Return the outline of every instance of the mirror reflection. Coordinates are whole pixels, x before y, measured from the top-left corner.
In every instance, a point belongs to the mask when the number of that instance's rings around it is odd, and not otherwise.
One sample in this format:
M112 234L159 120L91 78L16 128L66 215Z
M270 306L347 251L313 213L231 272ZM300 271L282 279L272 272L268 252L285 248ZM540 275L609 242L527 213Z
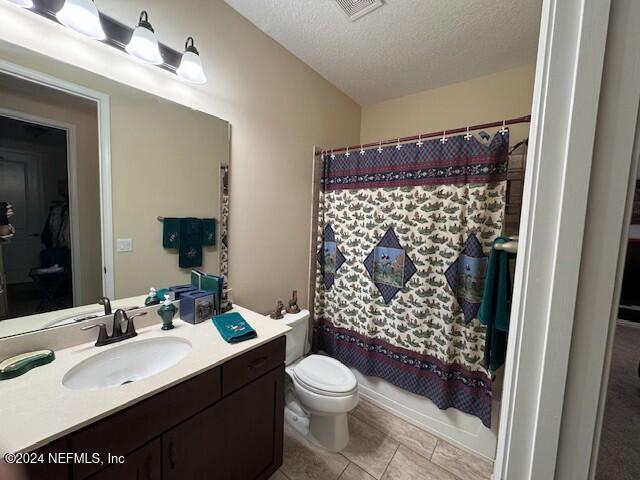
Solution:
M160 288L189 283L192 268L215 274L226 274L226 242L221 242L229 199L226 186L229 164L229 124L225 121L98 76L16 48L0 45L4 57L21 65L27 64L54 78L53 84L22 78L8 71L0 74L0 337L81 321L108 313L111 307L130 309L142 306L151 287ZM56 82L71 82L65 92L57 88Z

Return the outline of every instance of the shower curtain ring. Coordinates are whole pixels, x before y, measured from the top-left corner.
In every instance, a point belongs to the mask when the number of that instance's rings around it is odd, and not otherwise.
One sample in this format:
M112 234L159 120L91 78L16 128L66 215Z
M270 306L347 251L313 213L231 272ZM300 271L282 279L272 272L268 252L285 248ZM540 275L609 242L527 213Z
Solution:
M331 151L331 159L335 159L335 155L333 151L333 148Z
M419 138L417 143L415 144L419 147L421 147L424 143L421 138L421 134L419 134Z
M473 135L470 133L470 129L471 128L467 127L467 132L466 130L465 138L467 141L471 139Z
M350 156L349 147L346 147L346 149L345 156L348 157Z
M365 153L365 151L362 145L361 143L360 154L361 155L363 156Z
M441 143L443 144L447 142L448 140L448 138L446 136L446 130L444 130L443 133L443 135L441 139L440 140Z
M398 136L397 144L395 148L398 150L399 150L403 147L402 146L400 143L400 139Z
M508 132L508 129L506 127L506 120L503 120L503 124L502 127L499 132L503 135Z
M378 153L381 153L383 150L382 146L382 142L380 139L379 144L379 145L377 149Z

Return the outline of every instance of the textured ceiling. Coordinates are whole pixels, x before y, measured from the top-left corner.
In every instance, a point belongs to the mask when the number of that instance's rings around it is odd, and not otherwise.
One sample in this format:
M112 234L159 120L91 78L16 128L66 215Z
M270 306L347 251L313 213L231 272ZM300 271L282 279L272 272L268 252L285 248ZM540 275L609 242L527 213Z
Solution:
M385 5L353 23L333 0L224 0L231 6L287 49L360 104L365 105L535 62L542 0L385 0Z

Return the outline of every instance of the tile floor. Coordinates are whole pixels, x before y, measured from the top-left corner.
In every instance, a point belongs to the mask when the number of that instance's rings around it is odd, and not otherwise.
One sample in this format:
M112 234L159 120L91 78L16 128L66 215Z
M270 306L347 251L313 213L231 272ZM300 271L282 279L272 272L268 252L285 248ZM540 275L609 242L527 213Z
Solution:
M285 422L284 458L282 467L270 480L489 480L492 472L492 465L418 428L365 400L361 399L357 408L349 415L350 443L340 454L328 452L310 443Z

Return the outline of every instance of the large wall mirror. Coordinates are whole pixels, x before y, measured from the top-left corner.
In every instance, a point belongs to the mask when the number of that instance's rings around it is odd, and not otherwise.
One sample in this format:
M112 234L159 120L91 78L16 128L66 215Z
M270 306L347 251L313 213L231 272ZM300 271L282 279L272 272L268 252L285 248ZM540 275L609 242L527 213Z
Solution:
M115 306L129 308L141 306L150 287L160 288L188 283L192 267L223 276L228 272L226 226L229 199L228 188L230 125L225 121L16 46L0 42L0 338L67 324L105 314L98 300L107 296ZM190 251L163 246L163 222L174 222L167 228L175 228L178 237L189 236ZM197 219L186 231L184 227L186 218ZM203 239L202 243L193 240L198 228ZM214 240L205 241L204 236L214 230Z

